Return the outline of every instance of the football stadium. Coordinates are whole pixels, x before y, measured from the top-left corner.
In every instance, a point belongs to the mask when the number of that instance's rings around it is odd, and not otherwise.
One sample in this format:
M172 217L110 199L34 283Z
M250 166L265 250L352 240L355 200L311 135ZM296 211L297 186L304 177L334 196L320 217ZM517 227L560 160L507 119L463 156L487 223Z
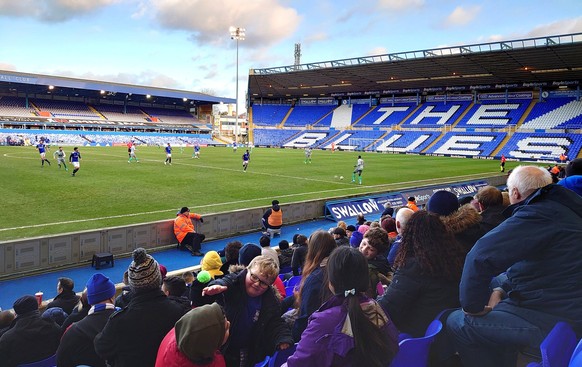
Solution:
M230 241L258 244L261 237L268 236L276 252L282 239L293 245L296 234L306 235L336 227L340 221L355 226L359 215L374 223L385 219L385 209L406 207L412 197L420 209L426 206L434 192L447 191L460 200L473 197L486 185L505 190L508 173L522 163L554 171L556 181L568 162L582 157L582 32L353 58L249 70L246 115L237 116L235 111L216 114L217 106L232 105L236 100L193 92L0 70L0 161L3 208L0 214L0 308L9 310L17 297L42 291L41 309L56 296L55 280L65 276L77 282L76 293L97 268L114 282L120 294L124 272L132 262L132 252L141 247L167 268L169 276L199 271L202 257L180 251L174 221L185 206L204 219L195 223L195 232L205 234L200 251L216 251L224 257L224 248ZM285 216L275 231L264 228L262 219L276 199Z

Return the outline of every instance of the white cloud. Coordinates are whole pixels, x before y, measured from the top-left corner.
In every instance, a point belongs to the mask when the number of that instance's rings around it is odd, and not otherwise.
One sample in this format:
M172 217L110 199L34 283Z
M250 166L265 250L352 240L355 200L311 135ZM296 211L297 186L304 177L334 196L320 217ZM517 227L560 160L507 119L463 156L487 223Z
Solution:
M445 19L444 24L445 27L452 27L463 26L472 22L475 18L481 11L481 7L476 5L477 6L465 7L459 6L455 8L451 14Z
M16 0L0 0L0 14L4 16L32 18L47 22L61 22L69 20L77 16L93 12L110 5L120 0Z
M17 70L16 66L11 64L5 63L0 62L0 70L9 71L17 71Z
M384 47L375 47L367 52L368 57L369 56L380 55L388 54L388 50Z
M546 24L540 25L534 28L530 31L525 34L525 37L541 37L545 36L558 35L582 32L582 17L577 17L579 18L565 19Z
M418 8L422 8L426 2L423 0L378 0L378 5L381 9L385 9L393 11L410 11Z
M199 43L223 44L230 40L229 31L230 26L246 28L246 39L241 47L255 47L259 45L272 45L293 34L298 28L301 18L295 9L280 4L278 0L255 0L248 2L237 0L192 0L188 1L176 0L151 0L151 4L155 13L156 22L165 28L192 31L191 39Z

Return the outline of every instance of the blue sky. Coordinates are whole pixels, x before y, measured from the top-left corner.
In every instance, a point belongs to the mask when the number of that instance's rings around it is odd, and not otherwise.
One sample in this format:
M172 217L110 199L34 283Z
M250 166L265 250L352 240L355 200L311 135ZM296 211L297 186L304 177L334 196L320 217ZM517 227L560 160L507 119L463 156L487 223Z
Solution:
M229 26L246 28L246 40L239 43L239 105L243 107L249 69L280 66L294 64L294 43L301 43L302 51L301 63L305 63L457 45L582 32L582 0L502 0L464 1L442 0L301 0L295 1L287 0L0 0L0 70L5 70L81 78L211 93L223 97L235 97L236 54L235 41L230 39Z

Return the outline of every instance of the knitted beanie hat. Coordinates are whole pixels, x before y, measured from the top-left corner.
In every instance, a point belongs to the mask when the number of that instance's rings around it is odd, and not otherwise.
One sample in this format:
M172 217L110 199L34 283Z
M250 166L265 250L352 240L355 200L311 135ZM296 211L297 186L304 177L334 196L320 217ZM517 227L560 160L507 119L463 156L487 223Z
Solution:
M253 259L257 256L261 255L261 247L252 243L248 243L242 247L239 252L239 264L244 266L248 266L252 260Z
M19 298L14 302L13 307L14 310L17 315L21 315L29 312L38 310L38 303L37 298L33 296L28 295Z
M160 289L162 282L162 278L158 263L153 257L148 254L144 248L138 248L132 252L133 260L128 269L128 278L131 289L135 291L156 289Z
M437 214L441 216L447 216L453 213L458 210L459 204L457 196L451 192L442 190L441 190L434 193L429 199L427 203L427 211L433 213Z
M191 361L195 363L200 363L214 356L215 351L221 347L226 332L225 323L225 316L220 306L216 303L211 303L213 304L200 306L191 310L176 322L174 330L177 344L180 351Z
M115 284L107 277L100 273L96 273L89 279L86 285L87 291L87 300L90 305L94 305L111 298L115 295Z

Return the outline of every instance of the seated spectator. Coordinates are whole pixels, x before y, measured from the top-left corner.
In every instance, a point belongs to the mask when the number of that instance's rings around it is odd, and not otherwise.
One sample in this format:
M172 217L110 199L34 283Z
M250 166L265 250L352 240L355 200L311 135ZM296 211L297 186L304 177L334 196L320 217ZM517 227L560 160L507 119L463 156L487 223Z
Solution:
M237 273L232 273L210 283L210 286L204 289L203 294L208 295L223 294L218 299L223 305L227 319L231 322L230 337L227 343L223 346L222 350L227 366L239 366L243 365L252 366L264 359L267 355L271 355L277 350L287 349L293 342L290 331L283 321L280 316L280 304L275 290L272 286L278 275L279 270L276 263L270 258L263 256L257 256L251 262L247 268Z
M168 332L162 341L158 350L155 367L195 367L199 366L222 367L226 366L224 358L219 350L226 342L229 336L230 323L226 318L222 309L216 302L209 305L201 306L191 310L178 320L175 327Z
M178 241L178 248L181 250L187 249L191 252L192 256L204 256L201 252L201 243L205 240L205 235L197 232L194 225L193 220L203 223L203 217L199 214L191 213L188 207L182 207L174 220L174 233Z
M141 247L133 251L133 259L128 270L128 277L132 295L129 305L110 318L102 331L95 337L94 344L96 353L111 365L118 366L150 366L155 364L156 353L162 339L184 313L184 309L167 298L161 290L162 277L157 261Z
M120 294L119 295L115 300L115 306L119 308L125 308L129 303L131 299L131 287L129 286L128 271L126 270L123 275L123 283L124 285Z
M186 286L189 287L190 287L195 278L193 272L191 271L187 271L182 274L182 279L183 279Z
M350 246L357 248L359 247L360 243L361 242L366 231L370 228L369 225L363 224L359 226L358 226L356 231L352 233L351 237L350 238Z
M224 274L228 274L230 272L229 269L231 265L237 265L238 263L239 252L243 245L240 241L230 241L225 247L224 254L225 252L225 261L220 269Z
M427 211L439 215L448 230L452 232L456 240L464 247L466 252L470 250L476 242L484 233L480 226L481 216L473 206L467 205L459 208L457 196L451 192L443 190L439 190L432 194L426 205Z
M511 205L508 209L513 214L502 223L482 237L468 254L464 265L460 287L461 310L453 312L446 320L448 335L452 338L464 366L515 366L519 349L526 348L530 351L539 353L539 345L558 321L566 321L572 326L577 335L582 335L582 288L576 286L582 282L582 261L579 255L582 241L582 197L559 185L553 185L551 176L544 168L533 166L519 166L512 171L507 182ZM490 291L491 278L507 270L507 279L500 287Z
M358 228L358 226L365 224L367 220L363 214L358 214L356 217L356 228Z
M0 311L0 337L9 329L11 324L15 317L15 315L12 311L8 310L4 310L6 311Z
M461 245L457 243L438 216L426 211L418 211L411 216L406 225L402 234L402 241L394 265L396 269L392 282L388 287L386 292L378 301L388 313L400 331L416 337L423 336L427 327L439 312L445 309L459 306L458 290L461 271L463 265L464 251Z
M333 238L327 231L320 230L312 233L308 241L308 250L303 270L298 292L295 293L295 304L298 311L297 318L293 326L293 337L295 341L299 341L302 333L307 326L308 319L331 295L327 286L327 282L325 278L327 259L331 253L337 246Z
M576 158L568 163L564 171L566 177L559 181L558 184L567 188L575 192L582 197L582 158Z
M296 240L293 241L299 246L295 248L292 259L292 270L294 276L300 275L300 272L304 265L306 256L308 251L307 237L303 235L298 235Z
M4 367L15 367L21 364L29 363L39 361L54 355L59 345L61 334L61 329L54 321L41 318L38 308L38 302L35 296L28 295L19 298L14 302L13 307L16 316L9 328L0 338L0 351L1 365Z
M74 286L74 282L71 278L62 277L58 279L57 288L57 295L52 301L47 304L46 309L49 309L53 307L59 307L63 309L67 314L71 314L74 308L77 304L79 300L79 296L73 291Z
M406 206L410 209L414 211L415 212L419 210L418 206L417 206L415 197L411 196L412 197L408 197Z
M279 256L278 254L280 267L282 269L291 267L292 256L293 256L294 251L293 249L289 247L289 244L287 240L281 240L278 245L279 247Z
M368 298L365 293L370 282L368 275L366 260L358 250L343 246L334 250L330 256L327 267L329 286L334 295L311 316L309 324L305 330L294 354L288 358L286 366L315 367L342 366L388 366L398 351L398 332L386 313L375 300Z
M283 222L283 212L280 206L278 200L273 200L271 208L266 210L262 218L262 225L265 230L274 229L281 229Z
M345 230L347 227L347 223L344 221L338 221L337 223L337 227L343 228Z
M381 228L385 230L391 243L395 240L398 234L396 227L396 222L394 218L390 217L384 217L380 223Z
M88 365L94 367L106 367L105 360L101 358L96 354L93 341L95 337L103 328L115 310L115 306L113 304L115 296L115 284L107 277L100 273L95 273L88 281L86 286L88 302L91 306L89 310L89 314L83 319L71 325L65 332L61 340L57 353L57 365L60 367L74 367L80 365Z
M387 216L392 217L394 213L394 209L389 202L386 202L384 205L384 209L381 215L381 218Z
M481 216L480 226L483 234L487 233L505 220L503 213L505 209L503 205L503 197L501 191L495 187L491 186L481 187L475 196L475 204Z
M363 254L367 261L368 265L370 284L368 289L366 292L369 297L374 299L378 296L377 291L377 284L380 282L385 285L387 285L391 282L389 280L391 268L387 260L387 252L389 248L389 240L386 231L381 228L372 228L366 232L363 239L360 244L359 251Z
M65 320L61 326L63 332L73 323L81 320L88 315L89 310L90 306L87 299L87 289L85 289L81 295L78 303L73 310L73 311Z
M162 291L169 299L177 304L183 308L184 313L188 312L192 308L191 303L189 298L184 296L187 289L186 285L182 277L174 276L164 278L162 286Z
M354 231L355 233L356 229L354 225L348 225L345 230L346 232L346 237L350 240L353 233Z
M465 196L463 197L458 199L458 206L460 207L464 205L469 204L473 201L474 197L472 196Z
M400 247L400 245L402 238L402 234L407 223L409 219L414 213L414 211L406 207L402 207L397 211L395 221L396 230L398 234L393 243L389 251L387 258L389 265L394 269L394 262Z
M271 240L270 236L266 235L262 235L259 240L259 243L261 247L261 254L265 256L269 256L275 260L278 266L280 265L279 262L277 251L270 246Z
M41 316L42 318L47 320L51 320L56 323L61 328L63 324L66 319L69 315L65 312L59 307L53 307L49 309L48 309L43 312Z
M192 307L196 307L213 303L216 298L207 296L205 297L202 296L202 290L207 287L209 282L215 279L221 278L224 274L220 269L222 265L220 257L216 251L209 251L202 260L201 265L201 270L197 275L190 288L189 298L192 303ZM256 252L260 255L260 250ZM257 246L253 245L253 246L258 248Z
M338 247L339 246L349 246L349 240L346 235L346 231L342 228L341 227L338 227L334 228L332 232L331 232Z

